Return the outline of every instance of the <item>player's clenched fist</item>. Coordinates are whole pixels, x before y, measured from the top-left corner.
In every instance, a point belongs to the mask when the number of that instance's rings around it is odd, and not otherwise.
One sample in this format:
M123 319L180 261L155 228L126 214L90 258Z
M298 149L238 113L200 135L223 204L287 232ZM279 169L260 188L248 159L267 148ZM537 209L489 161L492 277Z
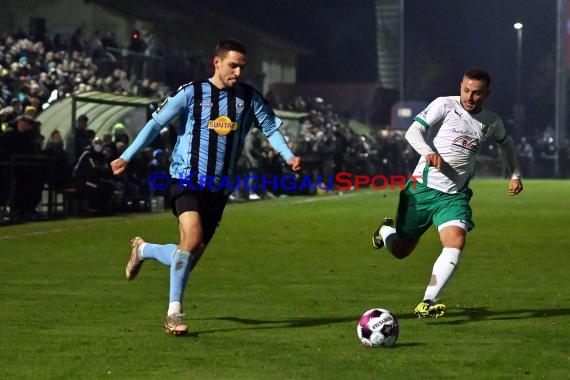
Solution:
M426 161L428 166L432 166L437 168L438 170L441 169L441 165L443 161L442 157L439 154L435 153L431 153L426 155Z
M113 173L114 175L118 175L122 173L126 168L128 162L122 158L118 158L118 159L113 160L110 165Z

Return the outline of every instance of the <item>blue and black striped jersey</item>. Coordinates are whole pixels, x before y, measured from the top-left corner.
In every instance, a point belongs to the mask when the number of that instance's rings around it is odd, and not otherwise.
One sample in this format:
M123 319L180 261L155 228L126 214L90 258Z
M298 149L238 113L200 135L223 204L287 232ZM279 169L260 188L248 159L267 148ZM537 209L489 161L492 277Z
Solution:
M170 167L170 176L177 179L183 178L197 184L199 178L214 178L213 184L216 188L224 176L233 182L237 162L243 148L246 136L254 124L265 134L273 148L277 150L286 161L294 156L279 131L282 122L265 102L261 94L251 86L239 83L231 89L219 89L207 80L197 82L192 82L183 86L173 95L164 101L122 157L128 160L157 136L160 130L175 118L179 117L179 124L177 141L172 153L172 163Z

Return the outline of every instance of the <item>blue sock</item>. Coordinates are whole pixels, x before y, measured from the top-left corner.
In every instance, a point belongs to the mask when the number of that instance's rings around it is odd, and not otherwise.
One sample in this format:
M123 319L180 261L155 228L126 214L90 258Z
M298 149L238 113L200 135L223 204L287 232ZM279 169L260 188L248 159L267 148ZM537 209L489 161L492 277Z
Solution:
M142 250L142 259L154 259L160 262L165 265L170 266L173 261L173 255L177 248L176 244L168 244L162 245L158 244L146 243Z
M185 288L189 278L193 256L188 252L177 249L173 257L171 266L170 267L170 302L182 302Z

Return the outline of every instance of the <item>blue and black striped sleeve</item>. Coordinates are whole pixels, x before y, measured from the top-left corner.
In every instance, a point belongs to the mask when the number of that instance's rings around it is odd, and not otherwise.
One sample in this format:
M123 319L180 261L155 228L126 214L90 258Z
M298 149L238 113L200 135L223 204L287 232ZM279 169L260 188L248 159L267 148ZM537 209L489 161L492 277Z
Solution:
M129 161L140 151L150 144L158 135L161 129L173 119L180 114L182 110L186 107L186 96L184 91L178 91L176 94L166 99L152 115L152 118L148 121L132 143L121 156L124 160Z
M276 116L272 108L267 104L262 96L256 91L253 92L252 105L254 114L260 129L267 138L270 144L286 161L294 157L294 155L288 146L283 136L279 130L283 122L278 116Z

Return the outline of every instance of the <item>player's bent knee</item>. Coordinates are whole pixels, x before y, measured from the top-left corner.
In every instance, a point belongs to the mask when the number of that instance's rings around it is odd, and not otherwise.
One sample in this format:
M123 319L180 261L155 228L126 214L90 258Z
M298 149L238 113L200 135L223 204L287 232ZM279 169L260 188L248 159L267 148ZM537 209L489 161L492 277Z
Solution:
M407 257L411 254L411 251L407 252L393 252L394 257L401 260Z
M450 237L442 238L441 240L442 246L451 248L455 248L461 250L464 248L466 240L465 242L465 236L452 236L454 237Z
M201 241L196 239L197 238L192 238L184 239L185 238L181 239L179 245L179 249L190 252L195 253L193 252L200 253L201 253L201 245L202 247Z
M443 246L452 248L463 249L465 245L466 237L466 233L468 230L468 226L464 222L458 221L452 221L440 226L439 227L440 240Z
M412 253L416 246L418 242L417 240L409 240L411 241L399 239L394 242L392 253L395 257L399 259L403 259L407 257Z

